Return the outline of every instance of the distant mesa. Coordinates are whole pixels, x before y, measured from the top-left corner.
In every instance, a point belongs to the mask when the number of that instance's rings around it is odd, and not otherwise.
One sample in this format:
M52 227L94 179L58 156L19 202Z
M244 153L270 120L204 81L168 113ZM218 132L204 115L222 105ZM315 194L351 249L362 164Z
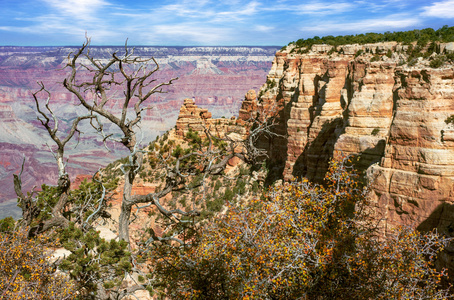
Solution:
M189 74L194 75L200 75L215 74L220 75L225 73L223 72L214 65L209 58L203 57L196 61L196 68Z

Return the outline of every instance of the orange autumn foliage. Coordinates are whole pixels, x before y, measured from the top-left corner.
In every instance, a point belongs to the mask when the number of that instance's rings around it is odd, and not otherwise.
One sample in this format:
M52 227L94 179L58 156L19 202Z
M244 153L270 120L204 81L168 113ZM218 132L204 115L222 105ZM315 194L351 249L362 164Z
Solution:
M37 300L42 299L57 300L76 299L76 292L75 285L62 274L57 274L56 269L49 261L49 256L51 255L50 248L56 245L46 236L42 235L30 239L26 236L28 232L25 228L11 231L0 231L0 299L31 299Z
M368 213L368 203L365 189L361 187L347 160L332 161L323 186L311 183L306 180L296 181L271 189L264 199L256 199L241 206L230 206L226 214L209 224L205 224L190 246L176 249L169 245L156 248L153 255L158 258L154 270L156 278L171 299L445 299L451 298L448 291L440 288L439 283L445 272L436 271L433 264L436 254L450 241L433 232L424 235L409 228L399 228L385 239L378 233L377 222Z

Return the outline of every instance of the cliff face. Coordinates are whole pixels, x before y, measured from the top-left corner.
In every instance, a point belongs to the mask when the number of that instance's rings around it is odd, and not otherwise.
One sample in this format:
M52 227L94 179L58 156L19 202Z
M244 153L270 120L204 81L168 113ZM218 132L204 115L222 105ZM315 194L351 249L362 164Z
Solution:
M454 113L454 67L448 63L437 69L430 68L428 59L420 59L412 67L405 63L405 47L396 43L365 45L346 45L332 52L330 46L315 45L306 54L297 54L290 45L285 51L277 53L266 84L261 88L261 105L274 106L278 113L276 132L283 134L288 138L272 139L268 145L270 155L276 166L286 166L279 171L286 180L294 176L303 176L320 181L326 172L328 160L333 156L353 154L358 158L357 168L366 172L372 188L371 196L379 214L384 217L386 226L401 224L430 228L437 227L450 211L450 204L454 199L454 129L444 121ZM388 50L394 52L390 56Z
M452 136L453 129L443 121L454 113L454 67L439 69L396 69L396 76L394 88L395 107L383 153L379 164L371 166L368 170L369 176L373 181L373 199L389 224L401 224L418 225L424 229L438 227L447 228L451 226L449 219L453 220L451 205L454 198L453 190L454 186L454 152Z

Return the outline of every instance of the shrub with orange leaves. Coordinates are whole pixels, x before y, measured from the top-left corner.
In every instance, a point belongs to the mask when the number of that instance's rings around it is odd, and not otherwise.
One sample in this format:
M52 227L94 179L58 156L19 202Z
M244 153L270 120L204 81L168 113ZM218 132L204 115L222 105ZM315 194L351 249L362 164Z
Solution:
M400 228L386 238L379 234L376 221L369 215L365 188L361 187L346 158L340 161L332 161L324 185L314 184L305 180L288 183L270 190L264 200L257 199L241 207L230 206L226 214L209 224L205 224L191 245L177 249L168 244L156 248L153 254L155 258L154 273L156 282L170 298L182 299L450 299L448 290L440 288L439 283L445 272L436 270L433 263L437 254L450 241L433 232L424 235L409 228Z
M35 300L40 299L53 299L57 300L68 299L75 299L77 295L75 285L63 274L56 273L56 268L50 263L49 258L51 253L50 248L56 245L48 237L43 235L37 236L32 239L27 238L28 230L26 229L0 231L0 299L31 299Z

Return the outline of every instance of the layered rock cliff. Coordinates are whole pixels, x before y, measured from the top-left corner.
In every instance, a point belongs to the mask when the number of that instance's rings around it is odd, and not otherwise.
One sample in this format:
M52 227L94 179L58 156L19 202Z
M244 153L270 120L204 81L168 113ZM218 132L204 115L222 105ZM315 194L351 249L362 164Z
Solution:
M302 51L291 46L277 53L265 85L261 88L259 106L275 107L278 114L276 132L282 134L283 138L270 140L268 147L274 168L286 179L296 176L304 176L319 182L325 174L330 157L353 154L358 158L357 167L366 172L371 183L371 197L386 226L403 224L428 228L438 227L443 220L454 220L449 214L450 205L454 199L454 129L444 121L454 113L454 66L448 62L437 68L430 68L430 61L436 59L436 54L408 63L407 46L392 42L388 43L361 45L346 45L334 49L330 46L316 45ZM439 48L448 49L450 45L441 44ZM452 221L446 221L444 229L449 227Z

